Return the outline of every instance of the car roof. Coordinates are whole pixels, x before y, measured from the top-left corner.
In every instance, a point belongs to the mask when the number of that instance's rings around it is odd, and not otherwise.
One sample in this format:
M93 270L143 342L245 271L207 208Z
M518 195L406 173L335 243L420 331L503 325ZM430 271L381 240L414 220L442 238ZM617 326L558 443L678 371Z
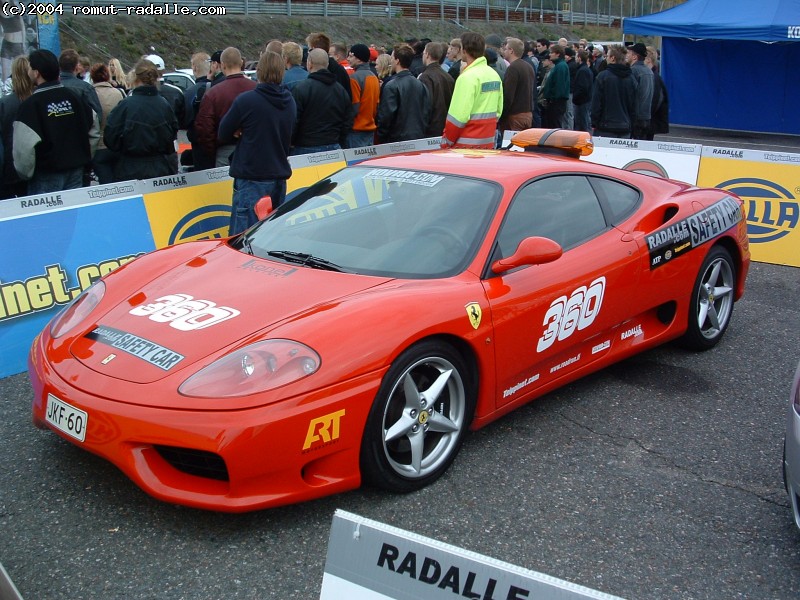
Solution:
M370 159L359 164L366 166L375 166L411 169L475 177L501 183L518 185L527 180L540 175L561 172L577 172L598 173L628 179L631 173L573 158L530 152L491 150L461 150L455 149L408 153Z

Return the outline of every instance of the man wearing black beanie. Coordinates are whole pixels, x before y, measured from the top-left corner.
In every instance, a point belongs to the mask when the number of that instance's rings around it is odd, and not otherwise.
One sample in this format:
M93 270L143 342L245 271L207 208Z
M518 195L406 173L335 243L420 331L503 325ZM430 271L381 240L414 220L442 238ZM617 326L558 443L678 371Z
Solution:
M380 96L380 82L370 69L370 54L369 47L364 44L354 44L350 49L348 60L354 71L351 76L352 103L354 107L354 119L352 132L348 135L348 147L355 148L369 146L374 144L374 137L377 126L376 120L378 103Z

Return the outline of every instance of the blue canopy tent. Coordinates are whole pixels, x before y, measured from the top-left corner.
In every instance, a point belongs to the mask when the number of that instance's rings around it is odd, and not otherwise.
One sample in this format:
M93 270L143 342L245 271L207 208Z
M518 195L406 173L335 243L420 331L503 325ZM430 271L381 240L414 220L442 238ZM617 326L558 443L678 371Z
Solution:
M674 8L647 16L624 19L623 33L662 37L662 58L661 73L667 87L670 100L670 121L677 124L746 131L800 134L800 77L797 70L800 63L800 0L690 0Z

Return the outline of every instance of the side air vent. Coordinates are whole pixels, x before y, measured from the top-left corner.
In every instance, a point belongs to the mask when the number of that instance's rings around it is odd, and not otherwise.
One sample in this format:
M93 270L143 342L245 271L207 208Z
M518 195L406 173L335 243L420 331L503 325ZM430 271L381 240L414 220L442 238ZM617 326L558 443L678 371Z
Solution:
M669 221L677 214L678 210L677 206L671 205L666 208L663 220L663 224Z

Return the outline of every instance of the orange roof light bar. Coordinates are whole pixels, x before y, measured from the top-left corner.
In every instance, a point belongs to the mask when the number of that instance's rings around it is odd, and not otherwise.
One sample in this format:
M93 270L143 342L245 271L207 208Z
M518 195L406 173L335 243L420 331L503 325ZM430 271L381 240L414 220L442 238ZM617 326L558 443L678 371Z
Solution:
M591 135L586 132L558 129L549 129L533 128L519 132L512 137L511 143L516 146L531 151L550 149L557 150L574 157L587 156L593 152L593 143Z

